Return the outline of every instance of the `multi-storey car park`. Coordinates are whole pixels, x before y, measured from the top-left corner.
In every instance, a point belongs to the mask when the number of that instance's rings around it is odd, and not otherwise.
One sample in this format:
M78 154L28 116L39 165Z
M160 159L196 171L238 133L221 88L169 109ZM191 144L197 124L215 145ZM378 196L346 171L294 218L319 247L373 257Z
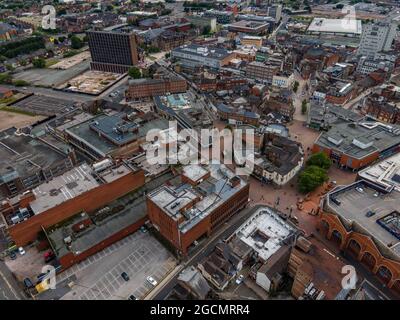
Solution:
M327 194L321 206L320 215L321 229L326 236L338 244L341 249L347 252L364 265L384 283L390 288L400 293L400 164L399 155L397 154L363 170L358 173L359 180L349 185L337 187Z

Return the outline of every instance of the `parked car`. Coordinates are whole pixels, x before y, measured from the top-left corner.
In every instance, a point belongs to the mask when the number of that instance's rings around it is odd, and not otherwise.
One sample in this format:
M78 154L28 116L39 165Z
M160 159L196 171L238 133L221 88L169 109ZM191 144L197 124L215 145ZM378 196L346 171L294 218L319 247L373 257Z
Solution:
M336 199L338 198L331 197L331 201L337 205L340 206L341 203L340 200Z
M375 212L374 212L370 210L366 213L366 217L371 217L375 215Z
M18 251L21 255L25 255L26 252L25 251L23 248L24 247L20 247L19 246Z
M128 300L138 300L133 294L129 296Z
M122 272L121 275L121 276L125 281L129 281L130 279L127 273L126 272Z
M360 187L356 187L356 189L358 192L363 193L364 191L364 189Z
M149 282L152 286L156 286L158 284L157 282L153 277L149 276L146 278L147 282Z
M142 233L146 233L148 231L146 227L142 226L140 229L140 230Z
M54 255L53 251L49 251L45 253L44 256L45 263L47 263L54 259L55 257L55 253Z
M16 253L14 252L16 251L12 251L11 253L10 251L10 256L11 260L15 260L17 257Z
M244 276L243 275L239 275L235 282L236 282L237 285L239 285L243 282L244 278Z
M29 289L30 288L34 287L33 283L32 282L30 279L31 278L25 278L23 282L24 282L25 287Z
M374 195L374 197L379 197L380 195L380 193L379 192L375 192Z

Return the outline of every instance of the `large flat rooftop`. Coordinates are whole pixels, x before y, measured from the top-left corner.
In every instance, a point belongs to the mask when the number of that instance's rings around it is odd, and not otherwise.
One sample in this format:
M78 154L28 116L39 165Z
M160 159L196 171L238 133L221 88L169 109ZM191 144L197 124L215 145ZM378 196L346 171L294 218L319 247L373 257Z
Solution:
M56 150L40 140L27 135L15 134L16 130L14 129L8 129L8 130L0 132L0 183L9 181L19 177L24 178L33 174L41 169L45 170L57 163L64 160L67 156L61 152Z
M366 180L368 180L374 183L388 191L394 189L400 193L400 153L399 153L384 160L378 163L368 167L362 170L358 173L358 176Z
M48 232L48 236L57 253L58 257L61 257L70 251L76 255L85 251L98 244L127 227L135 223L146 216L147 212L146 207L146 203L142 197L134 200L131 205L123 207L124 209L114 214L111 214L100 220L95 215L91 216L85 213L81 213L70 219L68 224L64 224L62 227L53 229L53 227L48 228L52 232ZM86 219L91 219L91 225L85 230L78 232L74 231L73 226ZM124 200L128 201L130 196L125 197L115 201L107 206L110 208L120 205ZM63 241L67 236L70 236L72 241L69 249Z
M208 215L234 195L243 189L247 184L244 180L235 175L230 169L221 164L212 164L205 168L210 172L210 177L200 182L195 186L181 181L181 175L171 180L168 185L164 185L149 193L148 198L168 215L178 222L184 216L184 222L180 223L179 229L184 233L189 230ZM187 169L185 173L190 175L195 179L199 177L198 173L202 174L205 172L196 170L191 164L189 173ZM232 184L233 180L238 184Z
M100 184L91 174L92 170L87 164L83 164L78 167L74 168L60 176L56 177L32 190L36 198L36 199L29 204L34 214L39 214L49 209L74 198L86 192L99 186Z
M331 33L339 33L348 34L361 35L362 31L362 27L361 20L345 19L346 18L340 19L314 18L309 27L307 32Z
M189 55L197 56L203 58L211 59L222 60L228 56L229 56L231 52L230 52L225 49L214 47L210 47L193 44L189 44L191 45L184 45L180 47L176 48L172 50L172 53L184 54L186 59L190 59Z
M378 122L364 121L356 123L350 123L346 122L336 124L327 132L322 133L316 142L317 145L329 149L334 149L339 151L354 158L361 159L376 152L383 152L390 148L400 144L400 126L396 125L389 125Z
M282 247L284 240L288 238L295 233L296 229L283 220L276 211L268 207L263 207L259 209L237 229L236 236L243 242L257 252L259 257L263 260L266 261Z
M66 132L74 138L89 146L103 156L107 155L118 149L122 145L130 143L146 136L147 132L152 129L158 129L163 130L168 128L168 121L163 119L153 119L149 121L142 121L138 119L131 121L124 120L126 115L123 113L112 113L99 115L88 120L66 129Z
M388 193L377 193L377 189L366 181L360 180L350 185L342 187L342 186L336 188L328 194L327 201L327 206L329 210L334 212L340 216L348 226L352 226L356 230L364 234L370 235L382 247L393 252L396 256L400 257L400 247L399 245L400 239L394 235L400 231L394 224L391 232L386 228L382 226L383 219L389 219L389 216L395 214L392 220L396 220L397 213L400 209L400 192L394 190ZM340 201L340 206L334 203L330 198L335 198ZM367 217L368 210L374 212L374 215ZM360 186L362 190L358 189Z

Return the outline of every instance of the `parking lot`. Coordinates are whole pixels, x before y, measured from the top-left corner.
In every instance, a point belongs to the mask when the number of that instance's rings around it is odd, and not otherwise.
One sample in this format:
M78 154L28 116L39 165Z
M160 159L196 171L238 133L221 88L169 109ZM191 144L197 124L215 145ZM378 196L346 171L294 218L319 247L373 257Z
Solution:
M133 294L137 299L141 299L154 287L146 281L147 276L152 276L158 283L176 266L176 262L172 255L152 236L148 233L143 233L138 231L65 271L57 278L57 282L60 282L71 276L76 276L76 280L73 283L72 290L62 297L63 300L117 300L126 299ZM126 282L121 276L121 272L126 272L130 279Z
M57 114L65 113L72 109L74 104L72 101L51 97L39 95L32 95L12 105L14 107L22 110L28 112L39 115L49 116Z

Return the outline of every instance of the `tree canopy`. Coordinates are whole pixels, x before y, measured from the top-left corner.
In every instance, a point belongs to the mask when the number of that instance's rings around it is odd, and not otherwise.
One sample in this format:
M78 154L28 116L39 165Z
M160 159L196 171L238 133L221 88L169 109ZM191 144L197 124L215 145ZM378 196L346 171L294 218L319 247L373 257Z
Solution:
M317 166L313 165L309 166L304 170L300 173L298 181L298 188L300 192L305 193L311 192L328 180L329 178L325 170Z
M35 68L45 68L46 64L46 63L45 59L38 57L40 58L37 58L33 59L32 63Z
M139 68L135 67L130 67L128 71L128 75L134 79L138 79L142 76Z
M331 166L332 163L328 156L323 152L319 152L310 156L308 160L307 161L307 166L313 166L311 165L317 166L323 169L328 170Z

